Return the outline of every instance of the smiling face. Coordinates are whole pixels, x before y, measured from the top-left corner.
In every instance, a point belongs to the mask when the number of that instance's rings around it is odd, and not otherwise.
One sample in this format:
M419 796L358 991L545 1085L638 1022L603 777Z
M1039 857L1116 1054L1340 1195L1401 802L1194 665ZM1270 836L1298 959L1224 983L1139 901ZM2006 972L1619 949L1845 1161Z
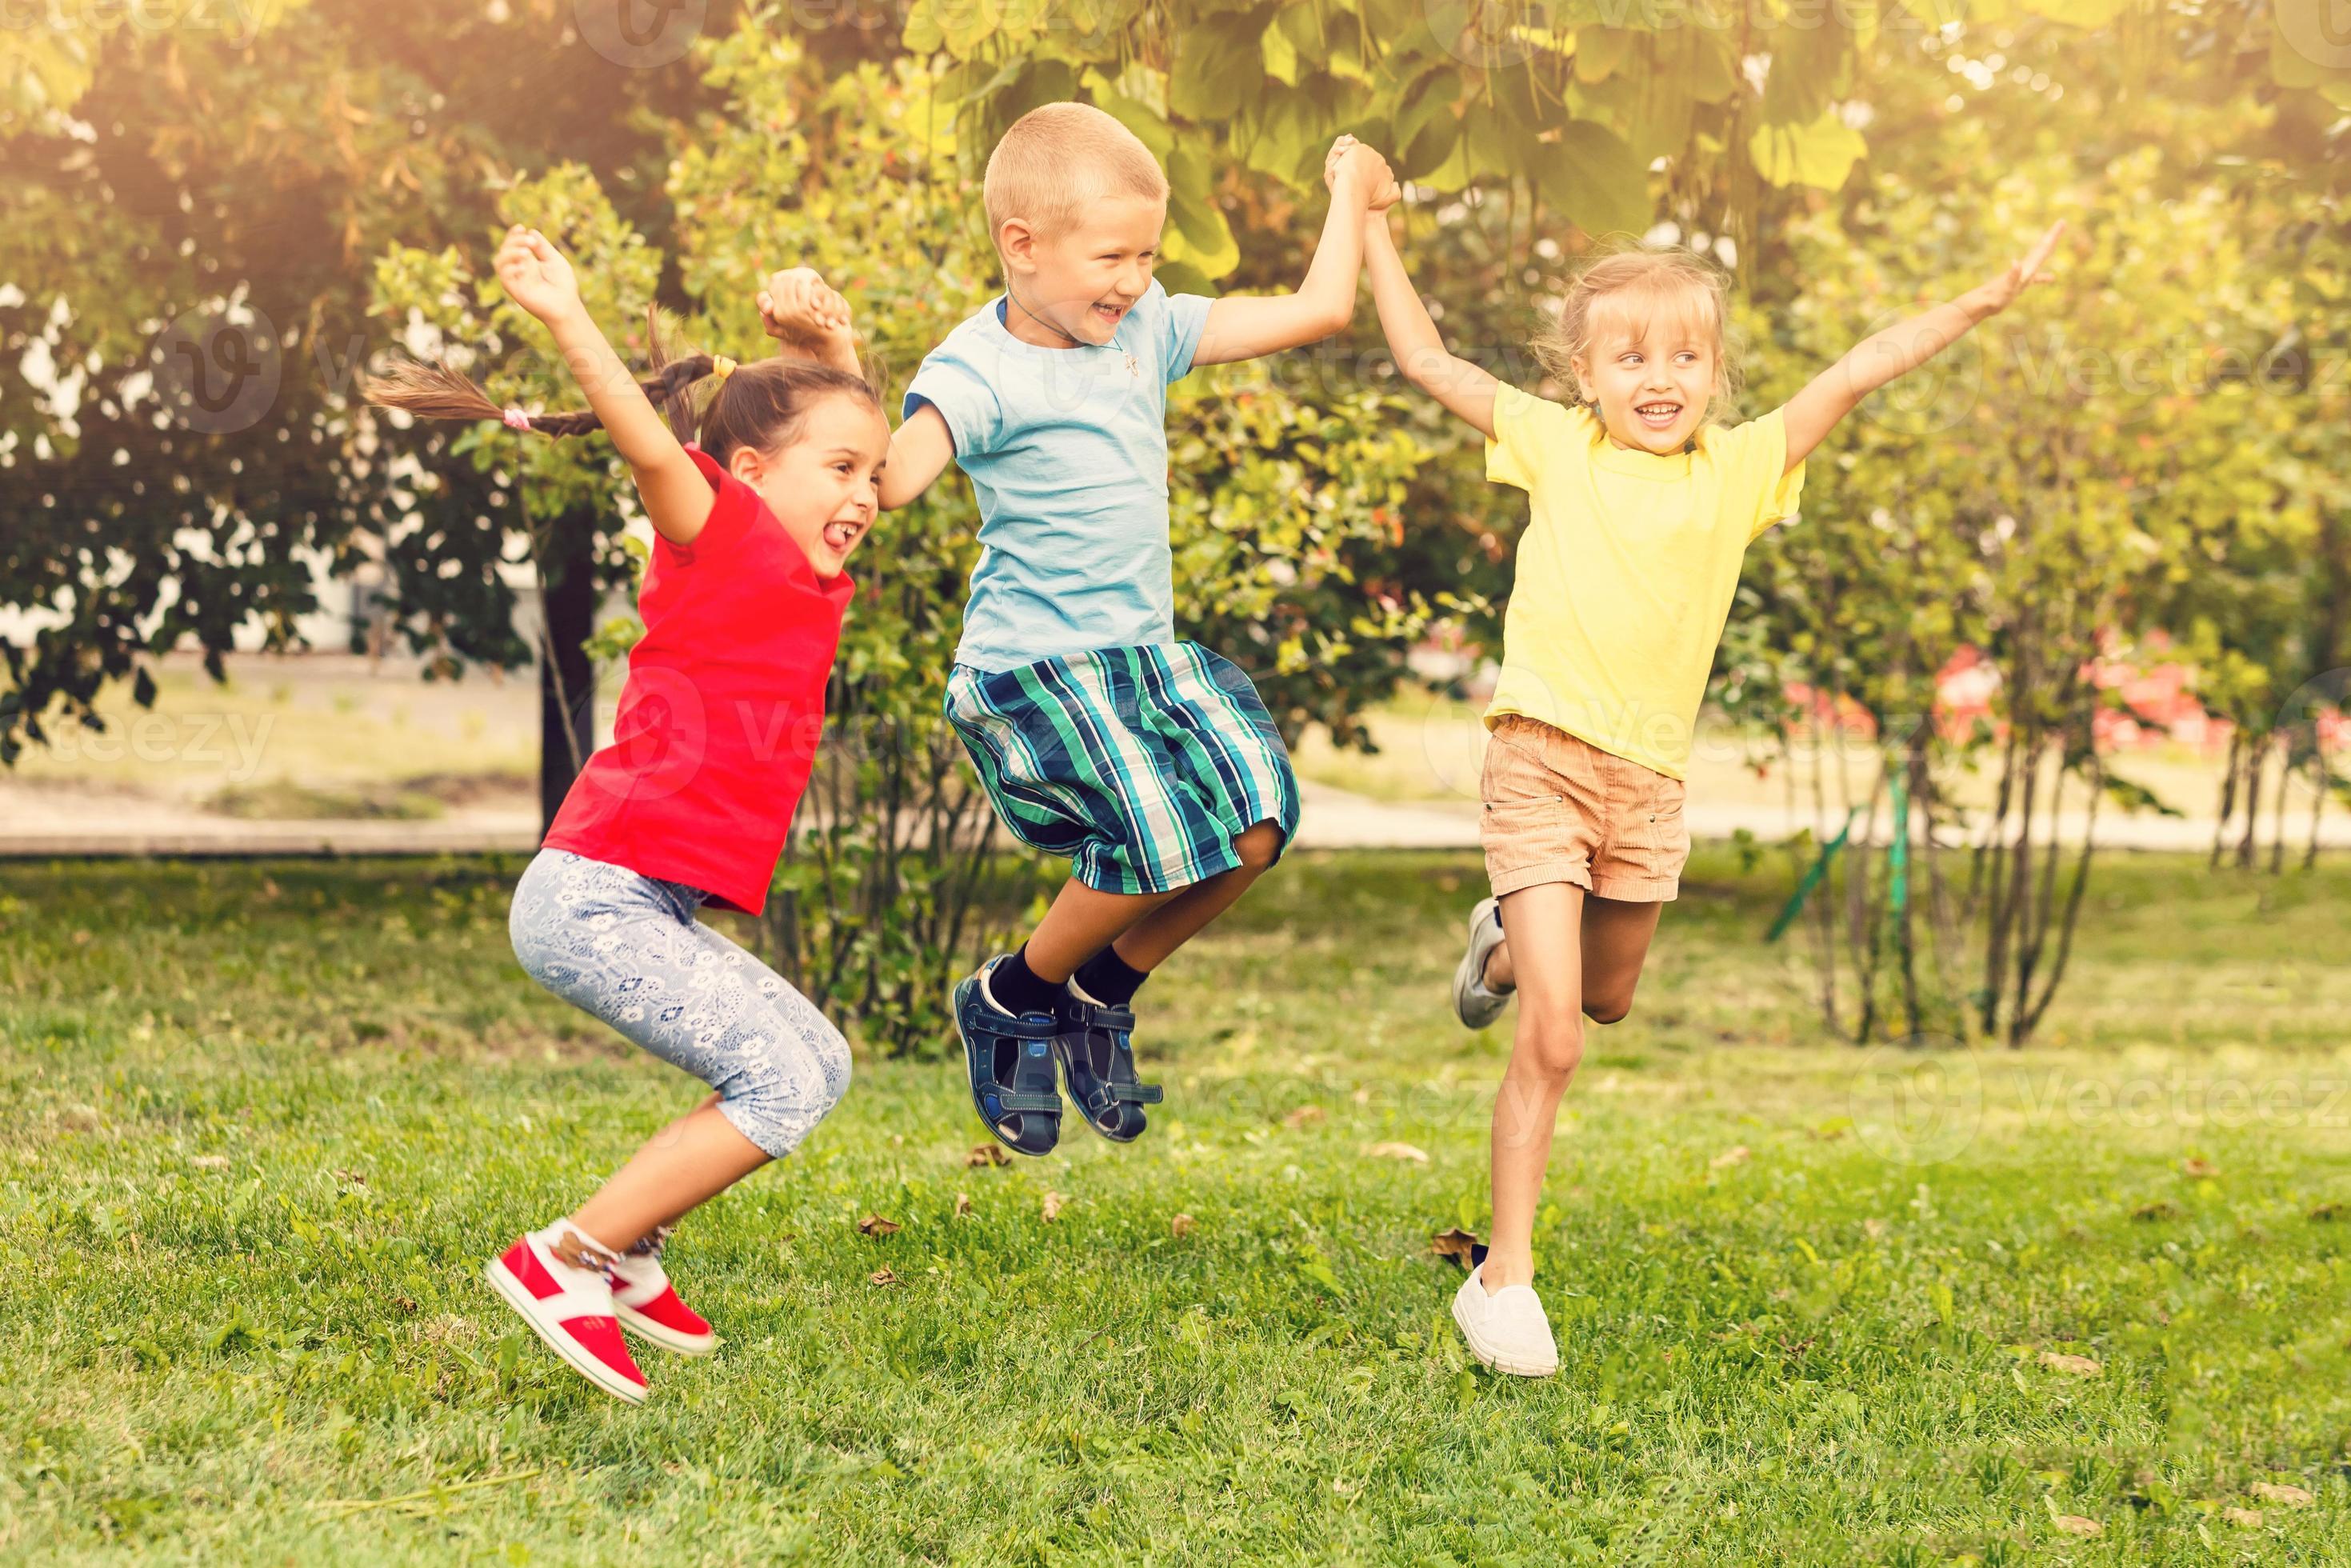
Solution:
M1007 329L1022 340L1047 347L1108 343L1126 313L1148 291L1166 215L1166 202L1130 193L1114 193L1088 202L1071 224L1042 235L1019 217L1008 218L998 234L1010 298L1006 313Z
M794 436L786 444L763 452L737 446L728 456L729 471L757 491L821 578L838 577L859 541L871 530L879 507L880 478L889 450L889 431L884 418L871 400L847 392L833 392L811 402Z
M1683 293L1663 298L1628 291L1593 300L1586 342L1572 361L1578 382L1596 402L1608 436L1619 446L1661 454L1679 452L1699 428L1719 385L1721 354L1720 330L1705 297Z

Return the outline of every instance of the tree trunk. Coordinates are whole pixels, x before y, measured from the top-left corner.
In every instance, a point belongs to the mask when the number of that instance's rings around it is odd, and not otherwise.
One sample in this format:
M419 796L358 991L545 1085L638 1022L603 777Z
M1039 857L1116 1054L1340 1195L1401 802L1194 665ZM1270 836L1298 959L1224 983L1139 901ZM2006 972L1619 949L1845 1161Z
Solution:
M2237 792L2243 732L2241 726L2231 723L2229 748L2224 768L2223 793L2220 800L2208 869L2217 871L2220 864L2225 844L2227 825L2233 813Z
M540 646L541 750L539 785L543 834L549 829L594 745L594 669L584 646L593 632L597 601L593 527L590 518L569 514L552 520L538 552L542 618Z
M2236 850L2235 861L2239 869L2250 871L2253 865L2262 779L2269 747L2267 736L2247 746L2242 789L2246 809L2244 830Z
M2325 752L2325 717L2322 710L2314 716L2313 764L2314 778L2314 793L2307 843L2303 862L2303 869L2307 871L2314 869L2319 848L2324 807L2331 786L2331 773Z
M2278 784L2273 815L2273 831L2269 871L2273 875L2281 873L2286 836L2288 831L2288 800L2291 781L2294 775L2291 737L2289 734L2282 737L2279 747L2281 752Z

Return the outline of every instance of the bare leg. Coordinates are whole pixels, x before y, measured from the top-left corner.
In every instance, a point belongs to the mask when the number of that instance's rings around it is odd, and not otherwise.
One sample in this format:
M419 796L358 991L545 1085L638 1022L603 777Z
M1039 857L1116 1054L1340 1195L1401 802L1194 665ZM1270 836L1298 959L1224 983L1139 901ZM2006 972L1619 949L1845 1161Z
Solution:
M1513 990L1517 985L1516 973L1510 957L1510 945L1507 937L1489 952L1482 977L1486 988L1497 994L1506 994Z
M1520 993L1512 1054L1496 1101L1491 1131L1493 1232L1480 1278L1489 1291L1532 1281L1531 1230L1550 1155L1558 1104L1583 1053L1585 1015L1603 1022L1625 1017L1662 906L1590 897L1571 883L1549 883L1505 895L1499 907L1510 945L1541 959L1513 977Z
M1066 981L1079 966L1160 907L1189 889L1160 894L1127 894L1102 892L1073 878L1068 881L1027 943L1027 964L1040 978L1054 982Z
M1622 1020L1630 1011L1637 984L1665 904L1660 902L1627 902L1596 896L1586 897L1582 930L1583 1013L1590 1020L1605 1025Z
M670 1223L770 1161L770 1156L743 1134L716 1109L718 1097L714 1093L690 1113L657 1133L570 1218L574 1226L607 1247L624 1250L662 1225Z
M1602 1023L1617 1021L1628 1012L1639 973L1663 906L1661 903L1630 903L1591 895L1582 941L1586 979L1585 1015ZM1489 989L1503 994L1516 988L1517 977L1507 938L1489 952L1483 980Z
M1112 944L1121 959L1139 971L1150 972L1238 900L1272 863L1281 841L1278 824L1267 820L1252 825L1232 841L1243 864L1179 891L1131 926Z

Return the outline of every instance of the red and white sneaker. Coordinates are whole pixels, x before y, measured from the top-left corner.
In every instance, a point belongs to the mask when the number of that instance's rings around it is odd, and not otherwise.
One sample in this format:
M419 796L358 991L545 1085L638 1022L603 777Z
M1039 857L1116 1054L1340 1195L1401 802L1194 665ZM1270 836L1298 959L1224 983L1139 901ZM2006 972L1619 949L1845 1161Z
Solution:
M631 1355L621 1333L611 1286L601 1272L569 1265L536 1235L526 1234L486 1268L489 1281L549 1347L598 1387L632 1405L643 1402L648 1384Z
M613 1312L622 1325L658 1346L684 1355L699 1356L710 1354L718 1343L710 1324L680 1299L661 1263L658 1250L623 1254L613 1263Z

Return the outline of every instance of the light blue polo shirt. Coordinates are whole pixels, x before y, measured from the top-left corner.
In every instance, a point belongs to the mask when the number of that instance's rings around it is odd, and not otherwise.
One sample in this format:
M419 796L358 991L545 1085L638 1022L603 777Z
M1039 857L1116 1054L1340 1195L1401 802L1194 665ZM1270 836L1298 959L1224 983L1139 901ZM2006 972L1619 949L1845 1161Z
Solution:
M1001 296L956 327L923 361L904 399L906 417L926 402L938 409L952 434L957 461L973 482L980 512L982 554L973 577L956 661L993 674L1058 655L1175 642L1167 479L1166 385L1188 372L1212 300L1195 295L1168 296L1155 280L1105 344L1049 349L1017 340L1004 324Z

